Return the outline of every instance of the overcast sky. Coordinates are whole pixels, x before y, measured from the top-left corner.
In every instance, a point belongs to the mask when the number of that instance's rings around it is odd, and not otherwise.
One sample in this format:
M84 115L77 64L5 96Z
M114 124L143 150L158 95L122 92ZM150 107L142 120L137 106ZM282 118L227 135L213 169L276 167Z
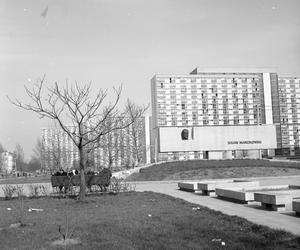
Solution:
M0 0L0 141L7 149L12 151L17 143L22 145L28 159L32 153L32 149L41 132L41 128L48 126L47 120L41 120L34 114L17 109L8 102L6 95L26 100L23 84L29 86L45 73L48 85L56 81L62 84L66 81L87 83L92 80L94 89L123 85L123 99L128 97L139 104L150 104L150 80L154 74L186 74L197 66L208 67L269 67L276 68L279 74L300 76L300 0L294 0L37 0Z

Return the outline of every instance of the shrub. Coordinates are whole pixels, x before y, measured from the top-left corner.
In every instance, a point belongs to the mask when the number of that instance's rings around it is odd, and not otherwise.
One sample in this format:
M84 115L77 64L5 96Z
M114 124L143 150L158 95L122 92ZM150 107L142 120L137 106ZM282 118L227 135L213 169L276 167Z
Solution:
M116 193L114 194L121 192L130 192L135 191L135 185L131 184L132 183L128 183L122 178L120 178L112 177L111 180L109 187L109 192L112 193Z
M29 196L31 197L35 197L39 196L39 186L37 185L32 184L28 186L29 188Z
M48 193L48 188L47 187L43 185L39 185L39 191L41 196L48 196L49 192Z
M66 197L65 205L64 208L64 212L62 215L62 221L60 225L58 225L58 229L59 233L62 238L63 242L65 242L65 244L68 239L71 239L74 234L75 227L75 223L72 227L71 224L72 224L71 221L72 216L69 215L70 211L69 206L69 197ZM61 225L62 224L64 225Z
M2 187L2 191L3 189L5 199L12 199L12 198L15 194L17 190L17 188L13 185L4 185L6 186Z
M18 198L26 196L25 195L23 185L19 185L21 186L17 185L16 188L16 194Z
M47 196L48 194L48 192L47 187L46 187L43 185L38 185L32 184L30 185L29 186L29 196L32 197Z

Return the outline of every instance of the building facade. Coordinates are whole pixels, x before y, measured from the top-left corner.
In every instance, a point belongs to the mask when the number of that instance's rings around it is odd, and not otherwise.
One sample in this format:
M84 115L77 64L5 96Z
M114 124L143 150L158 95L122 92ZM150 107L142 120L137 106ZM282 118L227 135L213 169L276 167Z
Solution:
M300 134L300 77L278 77L278 91L279 89L278 101L280 109L279 113L280 115L280 133L279 138L280 144L278 148L278 154L289 155L300 155L300 142L299 138Z
M13 153L6 151L0 154L1 159L0 160L1 165L0 168L0 172L6 174L11 174L15 169L15 158Z
M115 167L136 166L143 163L150 163L150 134L145 131L149 131L149 116L145 116L140 118L132 125L124 129L114 131L106 135L101 137L100 146L90 151L87 156L87 167L91 170L96 171L105 167ZM79 153L77 148L69 136L62 129L54 129L46 128L42 130L42 168L49 170L56 170L61 168L66 170L70 170L79 167Z
M215 158L219 159L248 157L253 158L260 158L262 152L271 156L275 153L280 154L297 154L299 150L300 100L300 79L293 77L279 77L275 71L269 69L259 70L235 70L203 69L197 68L188 75L155 75L151 81L153 140L155 147L155 160ZM185 131L191 135L186 141L181 135ZM172 138L172 143L167 143Z

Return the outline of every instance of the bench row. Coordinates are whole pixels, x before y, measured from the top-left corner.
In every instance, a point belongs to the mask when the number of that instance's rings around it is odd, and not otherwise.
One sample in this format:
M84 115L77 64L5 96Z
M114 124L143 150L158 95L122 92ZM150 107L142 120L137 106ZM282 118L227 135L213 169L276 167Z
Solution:
M178 183L178 187L182 190L199 193L206 195L216 195L223 198L241 202L242 203L246 203L254 201L260 202L263 207L271 210L278 211L293 210L299 215L300 211L299 210L300 190L300 186L283 185L271 186L259 186L259 181L233 180L211 180L213 181L193 182L184 182Z

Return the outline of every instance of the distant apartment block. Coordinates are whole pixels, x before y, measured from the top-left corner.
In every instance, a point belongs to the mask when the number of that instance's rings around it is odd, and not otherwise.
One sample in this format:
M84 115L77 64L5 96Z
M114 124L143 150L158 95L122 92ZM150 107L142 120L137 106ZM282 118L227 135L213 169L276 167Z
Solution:
M15 167L14 154L10 152L6 151L0 154L1 159L0 162L1 164L0 168L0 172L7 174L11 174L13 171Z
M300 125L300 77L279 77L273 69L249 69L243 70L229 69L225 70L196 68L188 75L155 75L151 81L153 140L156 160L191 159L216 158L216 159L249 157L250 158L259 158L261 153L271 156L278 154L291 155L300 154L299 147ZM187 135L186 139L183 134Z
M149 116L145 116L140 118L132 125L124 129L113 131L113 132L101 137L101 146L90 151L87 156L87 165L92 170L97 170L106 167L112 167L131 166L146 163L150 163L150 151ZM79 164L79 154L77 148L73 142L63 130L59 129L54 129L46 128L42 130L42 143L43 147L42 160L42 165L44 169L55 170L61 168L68 170L78 168Z

